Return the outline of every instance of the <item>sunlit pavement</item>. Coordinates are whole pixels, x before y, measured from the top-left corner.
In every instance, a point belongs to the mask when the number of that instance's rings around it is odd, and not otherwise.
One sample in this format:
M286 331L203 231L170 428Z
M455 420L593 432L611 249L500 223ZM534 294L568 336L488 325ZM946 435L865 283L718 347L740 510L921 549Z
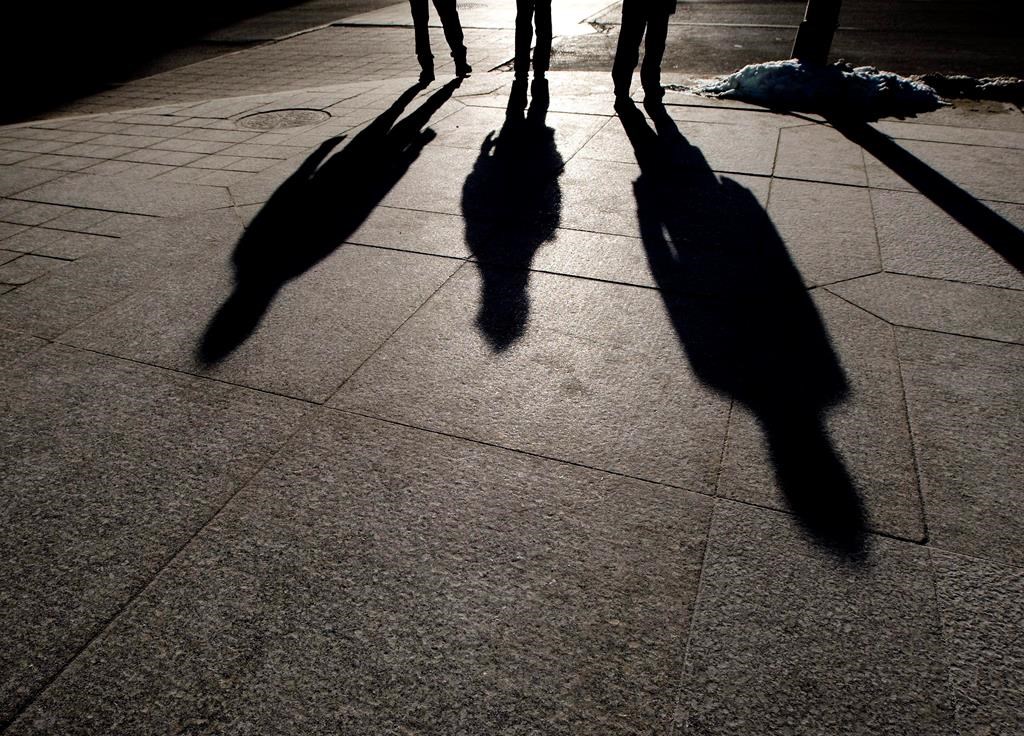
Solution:
M435 32L438 80L422 90L403 6L155 76L79 102L52 118L0 129L0 431L4 509L0 718L8 734L635 734L1016 734L1024 728L1022 385L1024 278L1013 264L1024 218L1024 115L1010 105L961 106L842 132L818 118L668 93L664 114L615 114L606 73L552 72L547 109L535 89L526 114L508 117L512 11L464 10L474 75L455 86ZM603 8L578 4L559 21L566 29Z

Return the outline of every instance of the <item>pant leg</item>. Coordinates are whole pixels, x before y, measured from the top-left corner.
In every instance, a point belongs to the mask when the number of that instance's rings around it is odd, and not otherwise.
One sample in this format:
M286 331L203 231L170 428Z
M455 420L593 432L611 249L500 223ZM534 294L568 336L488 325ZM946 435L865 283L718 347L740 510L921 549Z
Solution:
M432 55L430 47L429 30L429 6L427 0L409 0L414 27L415 47L416 56L423 67L432 67Z
M544 73L549 69L552 41L552 31L551 0L536 0L535 11L535 19L537 40L533 60L533 66L535 73Z
M451 54L454 59L465 60L467 52L464 42L464 35L457 9L456 0L433 0L434 6L441 21L446 40L451 50Z
M517 12L515 24L515 46L514 69L517 76L524 76L528 73L530 62L530 52L532 44L533 34L532 25L535 6L535 0L516 0Z
M661 70L661 65L666 45L668 23L670 14L668 5L664 3L658 3L659 7L652 9L647 18L644 59L641 68L641 82L645 88L660 88Z
M646 24L646 5L648 0L624 0L622 7L622 17L615 58L613 63L612 74L616 95L628 95L631 84L633 72L636 68L639 57L639 48Z

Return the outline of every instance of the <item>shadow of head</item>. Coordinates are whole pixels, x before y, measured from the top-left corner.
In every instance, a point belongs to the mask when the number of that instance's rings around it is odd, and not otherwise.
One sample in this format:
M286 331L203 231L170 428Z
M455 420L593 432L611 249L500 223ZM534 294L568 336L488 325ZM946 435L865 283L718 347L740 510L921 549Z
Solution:
M558 180L564 163L555 143L554 131L546 125L547 97L535 86L534 99L527 113L510 104L501 131L489 133L481 144L480 153L463 187L462 210L466 220L466 241L478 265L481 281L481 294L476 326L493 352L505 351L524 334L529 318L530 305L528 291L530 265L537 250L554 236L561 217L561 191Z
M687 142L664 107L651 102L647 106L656 126L652 128L637 107L620 105L619 114L642 171L634 186L640 232L651 271L692 371L704 385L749 409L762 428L779 486L790 507L817 543L847 556L866 544L864 511L852 481L832 443L824 421L827 410L847 398L847 380L815 304L757 195L735 181L716 175L698 148Z
M196 359L208 365L225 359L253 333L283 285L311 269L345 242L408 170L423 149L437 134L425 127L462 81L456 78L430 95L417 109L399 121L401 114L426 86L418 83L404 91L388 109L347 139L349 143L332 154L347 136L332 137L322 142L274 192L257 213L237 243L232 258L235 274L234 289L210 320L196 349Z

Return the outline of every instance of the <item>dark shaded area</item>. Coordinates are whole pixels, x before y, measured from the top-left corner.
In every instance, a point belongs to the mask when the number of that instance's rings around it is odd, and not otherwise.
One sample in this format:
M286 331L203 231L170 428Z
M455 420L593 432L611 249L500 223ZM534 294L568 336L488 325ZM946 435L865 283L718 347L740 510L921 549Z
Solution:
M839 132L874 156L972 233L987 244L1016 269L1024 273L1024 231L989 208L972 195L864 121L845 118L830 117L829 121Z
M41 114L51 108L123 82L243 48L287 33L311 27L351 14L389 4L389 0L216 0L212 2L185 0L169 3L50 0L34 3L11 0L0 4L0 27L5 35L0 43L0 59L7 83L4 105L0 107L0 122L10 122ZM235 24L281 10L289 11L288 16L254 26L245 33L224 32Z
M545 123L548 101L546 80L534 79L533 99L528 112L524 115L518 95L513 91L503 126L496 136L489 132L481 147L480 154L463 186L462 208L466 221L466 241L480 269L482 291L476 324L495 353L506 349L524 334L529 317L528 281L530 264L538 248L551 238L560 221L561 193L558 181L563 162L555 143L553 130Z
M755 414L765 434L778 482L800 522L820 544L844 555L857 555L866 543L865 517L859 496L824 427L824 412L847 397L848 384L817 311L768 215L752 193L734 181L716 177L699 150L687 142L659 102L648 103L656 131L634 105L620 105L620 118L633 147L642 173L634 184L641 234L651 270L680 341L698 379L727 398L740 402Z
M327 158L344 136L325 140L275 192L263 206L236 245L233 256L236 283L233 292L212 318L197 349L198 360L211 364L226 357L252 334L281 287L290 280L298 277L335 251L361 224L401 178L426 144L436 135L425 127L434 113L451 97L461 80L453 80L435 92L413 112L396 124L397 119L425 85L417 84L405 91L388 109L355 135L341 151Z

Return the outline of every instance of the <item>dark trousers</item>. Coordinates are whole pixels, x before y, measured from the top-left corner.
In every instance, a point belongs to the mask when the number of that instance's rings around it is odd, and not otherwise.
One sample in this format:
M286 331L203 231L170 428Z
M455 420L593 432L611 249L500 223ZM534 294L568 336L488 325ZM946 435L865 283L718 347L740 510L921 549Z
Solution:
M549 68L552 40L551 0L517 0L517 9L515 39L515 52L514 69L517 76L523 76L528 72L530 64L530 53L533 36L533 25L535 21L537 42L533 57L534 73L545 73Z
M456 0L432 0L442 25L444 34L453 58L464 60L466 56L466 49L464 45L464 36L456 5ZM422 67L432 67L433 57L430 46L429 31L429 11L428 0L409 0L414 26L416 55Z
M674 8L663 0L624 0L622 7L622 17L617 48L612 70L612 75L616 96L628 95L634 71L639 59L639 47L646 30L644 59L641 68L641 82L645 88L660 88L660 68L666 45L668 20Z

